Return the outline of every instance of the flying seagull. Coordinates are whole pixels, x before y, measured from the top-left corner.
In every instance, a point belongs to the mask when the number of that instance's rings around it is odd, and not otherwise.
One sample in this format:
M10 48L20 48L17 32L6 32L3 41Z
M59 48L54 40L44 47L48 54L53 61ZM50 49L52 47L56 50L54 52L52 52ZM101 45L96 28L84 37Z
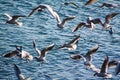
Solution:
M73 31L71 32L74 32L78 30L80 28L84 27L91 28L92 32L94 29L94 25L95 27L94 23L91 22L90 24L82 22L81 22L71 30Z
M102 8L103 7L108 7L113 8L120 7L120 5L118 4L107 3L103 3L100 7Z
M22 22L18 22L17 20L21 17L27 17L24 15L17 15L11 16L7 13L4 14L8 17L8 21L6 21L6 23L11 24L15 24L21 26L22 24Z
M96 72L94 75L95 77L97 74L98 77L111 78L112 78L112 74L107 73L108 69L108 66L109 60L108 56L105 56L105 58L103 64L102 64L100 72Z
M58 49L67 48L69 50L75 50L77 47L77 45L76 45L80 37L80 35L77 35L77 36L70 41L70 42L59 47Z
M104 24L99 18L97 18L93 19L88 22L91 22L95 24L101 24L103 28L110 28L111 26L110 27L110 22L112 18L119 14L120 13L113 12L115 13L111 13L107 15L106 15Z
M77 8L79 8L79 5L74 2L63 2L60 6L60 8L58 10L59 13L61 9L62 9L63 5L69 6L67 5L72 5Z
M90 5L98 1L96 0L89 0L84 4L86 5Z
M27 52L22 49L22 46L13 45L16 47L16 50L10 52L5 54L4 57L11 58L9 57L19 56L17 57L24 59L22 58L26 58L27 61L29 61L33 59L33 57L34 56L30 55L31 54Z
M30 76L25 78L23 74L21 72L19 68L16 64L14 64L14 68L16 76L17 76L18 80L31 80L30 77Z
M54 46L54 44L52 44L41 50L40 50L37 48L35 40L33 42L33 46L36 52L37 52L37 56L34 58L38 61L46 61L46 56L48 52L48 51L52 50L52 49Z
M82 54L77 54L71 55L71 58L75 60L78 60L82 58L84 62L84 65L89 69L90 69L95 72L99 72L100 70L93 65L92 62L92 55L97 51L99 47L98 44L96 45L91 49L87 52L85 56L80 55Z
M29 12L31 13L27 16L29 17L36 11L38 10L47 8L48 10L51 14L57 21L57 25L59 28L63 28L63 27L66 22L75 18L75 16L71 16L66 18L61 21L61 20L58 14L56 13L58 12L56 12L51 8L52 7L46 4L40 4L40 5L32 10L32 12Z

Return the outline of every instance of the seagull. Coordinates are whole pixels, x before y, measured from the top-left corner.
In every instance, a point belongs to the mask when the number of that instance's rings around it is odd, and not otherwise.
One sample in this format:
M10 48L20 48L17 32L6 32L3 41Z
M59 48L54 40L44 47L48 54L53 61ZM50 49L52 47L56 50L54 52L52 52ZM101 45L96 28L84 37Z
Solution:
M105 56L105 58L103 64L102 64L100 72L97 72L93 75L96 76L97 74L98 77L111 78L112 78L112 74L107 73L109 60L108 56Z
M7 13L4 14L9 18L7 22L6 20L6 23L11 24L15 24L21 26L22 24L22 22L18 22L17 20L21 17L27 17L24 15L17 15L11 16Z
M110 22L112 18L119 14L120 13L113 12L115 13L111 13L107 15L106 15L104 24L99 18L97 18L93 19L88 22L91 22L95 24L101 24L103 28L110 28L111 26L110 27Z
M63 2L58 10L59 13L60 11L61 10L63 5L67 5L65 6L71 5L76 6L74 7L79 8L79 5L74 2Z
M23 50L22 51L22 46L13 45L16 47L16 50L10 52L4 55L4 57L10 58L11 57L17 56L23 59L24 58L26 58L26 62L27 61L33 60L33 56L31 55L29 55L31 54L27 52Z
M78 8L79 8L79 5L74 2L65 2L62 4L66 5L70 5L70 4Z
M27 16L29 17L36 11L38 10L47 8L48 10L51 14L57 21L57 25L59 28L63 28L63 26L66 22L75 18L77 16L71 16L66 18L61 21L61 20L58 14L56 13L58 12L56 12L51 8L52 7L46 4L40 4L40 5L32 10L32 12L29 12L31 13Z
M113 8L120 7L120 5L118 4L107 3L103 3L100 7L102 8L103 7L112 7Z
M37 48L35 40L33 42L33 46L36 52L37 52L37 56L34 58L38 61L48 61L46 60L46 56L48 52L48 51L52 50L52 49L54 46L54 44L52 44L41 50L40 50Z
M14 64L14 68L16 76L17 76L18 80L31 80L30 77L30 76L25 78L23 74L21 72L19 68L16 64Z
M80 37L80 35L77 35L76 37L72 39L69 43L65 44L62 46L57 49L66 48L69 50L75 50L77 47L76 43L77 43Z
M85 5L90 5L98 1L96 0L90 0L86 2Z
M99 47L98 45L99 44L95 45L92 49L87 52L85 56L83 56L80 54L71 55L71 58L75 60L78 60L82 58L84 62L84 65L89 69L90 69L95 72L99 72L100 70L93 65L92 62L92 54L93 54L97 51Z

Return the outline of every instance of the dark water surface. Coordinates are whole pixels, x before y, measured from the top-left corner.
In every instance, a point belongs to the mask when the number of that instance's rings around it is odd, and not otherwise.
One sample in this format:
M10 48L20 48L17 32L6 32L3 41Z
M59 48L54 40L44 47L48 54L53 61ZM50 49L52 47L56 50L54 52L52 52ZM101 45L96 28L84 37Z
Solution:
M120 4L120 0L100 0L95 4L87 6L84 6L86 0L73 0L81 7L77 8L76 8L72 6L64 6L60 12L57 14L59 14L61 19L63 19L67 17L68 16L75 16L77 17L73 20L72 20L65 24L65 28L63 29L59 29L56 25L56 21L50 13L46 10L42 12L35 12L31 17L27 18L22 18L18 20L24 23L23 24L22 26L18 26L10 24L4 24L7 19L7 18L4 14L4 13L8 13L12 15L18 14L27 15L30 13L33 8L37 7L40 3L48 4L56 11L58 10L61 4L64 0L0 0L0 80L17 80L17 78L14 72L13 65L14 63L18 65L25 76L28 76L32 74L31 79L34 80L50 80L50 78L54 80L100 80L104 78L93 77L94 72L87 70L83 64L83 61L80 60L76 61L71 59L70 56L72 54L84 54L95 45L99 43L100 47L99 50L93 56L93 64L100 68L106 54L108 55L110 60L114 59L119 60L120 60L120 14L114 17L111 22L111 26L113 27L114 31L113 35L110 35L108 31L104 31L100 30L102 29L100 25L96 25L95 29L96 30L92 31L88 28L79 29L77 32L73 33L71 32L73 28L74 27L80 22L85 22L89 15L90 16L94 18L100 18L104 21L105 16L110 13L113 12L120 12L120 8L99 8L98 6L102 4L102 3L106 1L107 2ZM39 66L39 63L34 60L27 63L25 61L15 57L11 58L4 58L3 55L7 52L14 50L14 47L10 47L10 45L22 45L25 51L29 51L31 55L36 56L36 52L35 52L33 47L32 42L35 39L37 42L37 46L41 49L52 43L56 45L52 51L49 52L46 58L49 61L41 66ZM63 50L54 50L56 48L60 45L69 42L76 34L80 34L81 37L79 42L78 43L78 47L77 49L73 51ZM109 68L108 72L113 74L113 78L110 80L120 80L120 75L116 76L114 76L114 68ZM70 1L72 0L68 0L66 1Z

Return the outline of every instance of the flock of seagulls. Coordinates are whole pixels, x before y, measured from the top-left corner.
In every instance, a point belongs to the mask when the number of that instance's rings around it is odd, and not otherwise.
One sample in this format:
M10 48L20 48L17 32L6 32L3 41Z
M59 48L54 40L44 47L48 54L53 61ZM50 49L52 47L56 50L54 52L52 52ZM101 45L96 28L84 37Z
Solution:
M115 75L118 75L120 71L120 61L114 61L116 60L110 61L109 62L109 58L107 54L105 57L103 63L101 66L101 68L97 68L92 62L92 55L98 50L100 46L97 43L92 49L87 52L85 56L80 54L75 54L70 56L72 59L77 60L83 59L84 64L86 67L86 68L90 69L94 72L95 72L94 76L102 77L107 78L112 78L112 74L108 73L108 69L112 66L116 66L115 71ZM63 5L72 5L77 8L79 8L79 5L74 2L66 2L62 3L57 13L55 10L54 12L53 8L50 5L46 4L41 4L33 9L27 16L23 15L15 15L11 16L7 13L4 14L9 18L9 19L5 22L9 24L22 25L22 22L18 22L18 20L21 16L22 18L26 17L29 17L33 15L36 11L44 11L42 10L47 9L49 12L55 19L59 28L64 28L64 24L68 21L72 20L77 17L75 16L70 16L62 20L61 20L59 15L58 14L58 13L62 9ZM22 46L15 45L11 45L16 48L16 49L8 53L4 54L4 57L10 58L16 56L22 59L24 59L25 58L27 62L28 62L34 59L39 62L47 62L46 57L48 52L52 50L53 49L55 45L54 43L46 47L41 50L37 48L36 42L37 41L33 40L33 47L35 50L37 54L36 58L29 53L30 52L24 51ZM105 29L108 28L111 35L113 32L112 28L110 24L112 18L119 14L118 12L113 12L115 13L111 13L107 15L106 15L104 23L101 19L98 18L92 19L92 17L88 17L87 21L85 22L80 22L77 26L72 29L72 32L74 32L78 30L79 28L84 27L91 28L92 32L93 31L96 24L100 24L104 30ZM64 49L65 48L69 50L76 50L77 48L77 44L79 40L80 36L81 35L76 35L71 41L66 44L61 45L61 46L54 50ZM16 64L14 64L14 68L16 76L17 76L18 80L30 80L30 77L26 77L26 79L22 74L19 68ZM119 7L119 5L115 4L104 3L99 7ZM89 1L84 4L86 5L90 5L97 2L97 0L87 0Z

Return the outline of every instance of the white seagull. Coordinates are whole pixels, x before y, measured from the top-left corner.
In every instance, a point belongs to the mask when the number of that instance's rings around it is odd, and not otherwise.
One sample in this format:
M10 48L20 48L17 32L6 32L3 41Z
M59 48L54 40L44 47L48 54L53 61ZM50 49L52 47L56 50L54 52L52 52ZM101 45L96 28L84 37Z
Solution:
M31 13L27 16L30 17L35 11L47 8L48 10L51 14L57 21L57 25L59 28L63 28L63 26L65 23L66 22L75 18L75 16L71 16L67 18L63 19L63 20L62 22L58 14L56 13L58 12L56 12L51 8L52 7L46 4L40 4L40 5L32 10L32 12L29 12Z
M36 52L37 52L37 56L34 58L38 61L46 61L46 56L48 52L48 51L52 50L52 49L54 46L54 44L52 44L41 50L40 50L37 48L35 40L33 42L33 46Z
M89 69L90 69L95 72L99 72L101 70L97 68L92 64L92 54L93 54L97 51L99 47L98 45L99 44L95 45L92 49L87 52L85 56L83 56L80 54L75 55L77 54L73 55L71 55L71 58L75 60L81 59L82 58L84 62L84 65Z
M77 45L76 45L80 37L80 35L77 35L76 37L72 39L69 43L65 44L57 49L67 48L69 50L75 50L77 47Z
M17 15L11 16L7 13L4 14L8 17L8 21L5 23L11 24L15 24L21 26L22 24L22 22L18 22L17 20L21 17L27 17L24 15Z
M72 1L68 2L64 2L61 4L59 9L58 10L59 13L61 9L62 9L63 5L69 6L67 5L72 5L77 8L79 8L79 5L74 2L70 2Z
M106 15L104 24L99 18L96 18L94 19L88 21L91 22L95 24L102 24L100 25L104 28L110 28L111 26L110 27L110 22L112 18L119 14L120 13L113 12L115 13L111 13L107 15Z
M118 4L106 3L104 3L99 7L103 8L101 7L106 7L115 8L120 7L120 5Z
M112 78L112 74L107 73L108 69L108 66L109 60L108 56L105 56L105 58L103 64L102 64L100 72L96 72L94 75L95 77L97 74L98 77L111 78Z
M31 55L29 55L31 54L27 52L22 49L22 46L13 45L16 47L16 50L10 52L5 54L4 57L11 58L9 57L17 56L23 59L24 58L28 61L33 60L33 56Z

